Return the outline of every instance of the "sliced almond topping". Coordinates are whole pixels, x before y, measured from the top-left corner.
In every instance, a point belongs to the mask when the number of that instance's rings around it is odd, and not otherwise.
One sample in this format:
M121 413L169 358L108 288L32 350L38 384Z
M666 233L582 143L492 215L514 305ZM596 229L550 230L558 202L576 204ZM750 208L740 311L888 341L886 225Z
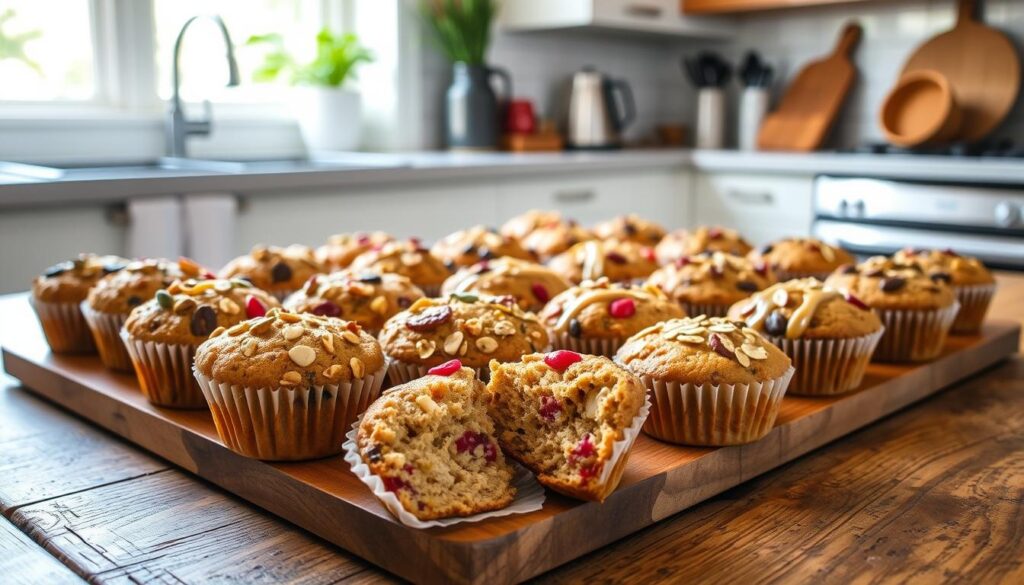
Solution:
M530 336L535 339L540 339L544 336L543 335L540 331L534 330L535 331L531 331Z
M729 323L717 323L710 326L707 330L718 333L731 333L736 331L736 327Z
M681 342L685 343L696 344L700 344L705 341L702 336L688 335L680 335L674 338Z
M220 335L225 332L226 328L222 326L218 326L210 335L211 338L216 337Z
M321 341L324 347L329 353L334 354L335 352L334 335L330 332L325 332L321 337Z
M282 332L283 336L286 340L291 341L297 339L302 336L305 330L301 325L297 324L293 324L285 327Z
M376 296L370 304L370 309L379 315L383 315L387 313L388 307L388 303L386 297L382 296Z
M727 336L723 335L719 335L718 338L722 345L725 349L731 352L735 352L736 348L734 343Z
M241 344L241 348L242 352L245 357L251 357L255 352L257 348L257 341L253 338L246 338Z
M498 342L494 338L488 337L482 337L476 340L475 344L478 350L486 354L490 354L498 348Z
M244 333L249 330L250 325L248 321L244 321L227 330L228 336L236 336Z
M239 313L241 309L232 299L225 297L219 301L218 306L222 312L228 315L234 315Z
M443 348L446 353L450 355L455 355L459 350L464 338L464 334L460 331L456 331L447 336L444 341Z
M400 258L402 263L408 266L413 266L418 264L422 262L422 256L418 253L408 252L401 254Z
M760 360L767 359L768 355L766 349L763 347L746 343L741 346L742 351L747 355L753 359Z
M433 340L422 339L417 341L415 346L418 354L421 359L427 359L436 351L436 344Z
M360 338L358 334L350 330L346 329L341 334L343 339L348 342L353 344L357 344L360 342Z
M334 380L338 378L341 374L343 370L342 366L338 364L334 364L329 367L323 371L323 375L326 379L330 380Z
M302 317L297 314L283 311L279 311L277 317L284 321L288 323L298 323L302 321Z
M771 299L772 303L780 307L784 307L788 304L789 300L789 296L788 291L780 288L773 293Z
M735 355L737 360L741 365L745 367L749 367L751 363L750 358L741 350L736 350Z
M825 244L821 244L819 247L822 256L826 261L830 262L834 261L835 257L835 253L833 249L830 245Z
M189 298L184 298L179 300L174 304L173 308L173 312L177 314L182 314L196 307L196 303L193 299Z
M265 317L252 323L250 327L250 332L253 334L257 334L261 333L267 329L273 322L273 318Z
M301 367L305 367L316 361L316 353L313 348L303 345L297 345L288 350L288 354L292 361Z
M356 357L352 357L349 364L352 371L354 377L358 378L362 378L365 373L365 365L360 359Z
M282 378L279 383L283 386L291 386L299 384L302 380L302 375L299 373L294 371L290 371L283 374Z
M214 290L222 293L227 292L231 290L233 286L230 281L217 281L214 286Z
M459 348L458 353L460 356L464 356L467 353L469 345L468 340L464 341L463 342Z

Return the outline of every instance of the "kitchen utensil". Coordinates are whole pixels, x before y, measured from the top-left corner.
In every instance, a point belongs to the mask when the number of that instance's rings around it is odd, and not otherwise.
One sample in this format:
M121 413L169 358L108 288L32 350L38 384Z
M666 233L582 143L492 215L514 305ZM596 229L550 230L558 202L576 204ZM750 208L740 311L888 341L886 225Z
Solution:
M759 85L748 85L742 92L740 99L739 118L737 129L737 143L741 150L751 151L756 149L758 132L768 110L770 98L768 90L764 87ZM757 77L758 81L763 78Z
M508 133L527 134L531 134L535 132L537 128L535 115L533 105L531 101L527 99L514 99L509 102L506 109L505 131Z
M778 150L811 151L820 147L834 122L844 101L856 78L856 70L850 59L850 54L860 39L863 30L857 23L851 23L846 25L833 52L825 58L809 64L802 70L790 85L776 110L767 116L758 134L758 147L763 150Z
M879 120L885 137L893 144L905 147L916 147L924 144L945 142L955 137L961 125L962 115L949 82L942 73L934 70L920 69L902 76L897 85L887 96L880 111Z
M928 41L914 52L903 67L901 77L915 71L929 69L941 72L950 83L955 98L963 112L963 120L957 138L967 142L977 141L988 135L1008 114L1015 103L1021 84L1021 62L1015 46L1004 34L979 22L975 16L976 0L960 0L958 20L954 28Z
M724 148L726 113L726 102L724 90L716 86L711 86L698 89L696 136L696 147L703 149L719 149Z
M684 57L683 62L683 68L693 85L698 88L711 87L720 87L726 84L731 77L732 69L730 65L716 53L705 51L701 51L696 58Z
M579 149L604 149L621 147L621 131L635 119L636 111L630 86L624 81L612 79L588 67L576 73L573 77L569 109L568 132L567 141L570 148Z
M448 149L469 151L484 150L494 150L498 147L500 138L500 126L499 101L491 85L492 77L502 78L504 86L504 96L512 96L511 80L507 72L502 69L480 65L474 65L458 62L453 64L453 81L446 94L446 128Z
M773 73L773 68L762 61L759 54L755 51L748 51L740 68L740 80L745 87L767 87L771 85Z

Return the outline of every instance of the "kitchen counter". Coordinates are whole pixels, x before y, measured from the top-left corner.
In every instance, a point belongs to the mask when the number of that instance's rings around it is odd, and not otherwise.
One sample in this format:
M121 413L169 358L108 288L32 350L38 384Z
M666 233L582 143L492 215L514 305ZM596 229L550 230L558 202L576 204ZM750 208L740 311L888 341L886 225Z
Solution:
M712 172L742 172L799 175L831 174L972 183L1024 184L1024 159L830 153L771 153L677 149L655 149L606 152L513 153L343 153L309 165L256 165L245 172L233 173L198 170L142 169L119 173L77 170L57 179L33 179L11 174L0 174L0 208L50 205L81 202L109 202L154 195L201 192L227 192L251 194L315 189L376 186L383 187L433 182L528 177L540 174L585 173L652 168L676 168Z
M540 582L833 581L917 581L1020 582L1024 577L1024 542L1019 536L1024 480L1024 361L1019 355L967 381L636 534L539 577ZM76 578L56 564L57 560L91 583L166 581L185 582L320 581L394 582L395 578L301 530L254 507L35 397L9 378L0 378L0 437L7 455L0 461L0 548L7 553L0 563L7 583L72 582ZM1024 319L1024 276L1002 274L992 317Z

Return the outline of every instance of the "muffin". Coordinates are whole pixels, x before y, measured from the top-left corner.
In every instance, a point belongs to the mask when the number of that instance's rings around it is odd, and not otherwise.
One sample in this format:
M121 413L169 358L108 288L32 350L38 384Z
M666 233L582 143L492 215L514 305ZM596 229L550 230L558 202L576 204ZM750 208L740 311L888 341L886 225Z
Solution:
M381 230L373 232L360 232L349 234L338 234L329 237L327 243L316 250L316 258L328 271L337 271L348 267L356 257L363 253L382 246L397 239Z
M549 345L547 333L534 314L522 311L510 297L492 297L458 292L446 298L418 300L407 310L397 314L386 322L379 336L384 351L392 360L389 370L389 379L392 384L403 383L423 375L429 368L458 357L462 364L485 375L488 362L493 359L501 362L516 361L526 354L546 350Z
M350 267L356 272L372 272L380 274L390 273L405 276L428 296L438 296L443 281L452 274L443 262L428 252L417 239L410 239L405 241L388 243L379 248L363 253L354 260Z
M647 415L646 390L638 378L605 357L586 356L563 349L547 354L529 354L520 361L506 364L491 361L488 410L495 424L498 442L505 453L531 470L543 485L565 495L586 500L602 501L614 491L620 481L630 449Z
M659 242L655 248L656 255L659 263L664 265L674 262L683 257L704 253L722 252L728 254L739 256L745 256L753 247L735 230L715 226L713 227L702 226L692 230L677 230L668 234Z
M813 238L786 238L764 246L749 253L748 257L753 263L764 262L771 267L780 282L797 278L813 277L823 281L835 270L841 266L856 262L855 258L849 253L842 249Z
M480 293L493 296L511 296L524 311L538 312L551 298L569 288L571 284L556 272L542 265L509 257L486 260L460 270L446 280L442 287L442 295L446 296L452 293Z
M644 432L658 439L672 443L702 446L722 446L749 443L760 439L772 429L788 384L794 373L789 357L754 330L722 317L709 318L702 316L666 321L653 325L630 338L616 354L615 360L639 377L649 391L652 403L650 414L643 427Z
M158 290L153 299L146 301L132 310L125 323L121 333L139 381L142 392L151 403L164 407L195 409L206 408L207 403L192 373L193 358L197 347L221 328L230 328L245 320L264 316L268 309L280 306L276 298L241 279L189 281L172 283L166 290Z
M250 253L234 259L221 269L218 276L223 279L239 278L247 280L255 287L274 295L278 300L282 300L294 291L299 290L312 275L326 272L325 267L316 259L315 254L311 248L299 245L292 245L285 248L258 245L253 247Z
M809 395L833 395L855 390L860 386L866 368L884 330L880 321L867 305L851 294L825 287L816 278L797 279L774 285L732 306L728 315L731 320L745 322L746 326L764 335L789 356L796 370L788 390L790 394Z
M894 260L901 263L913 263L919 265L930 278L947 282L953 289L960 304L960 308L951 328L952 334L974 334L980 330L996 288L995 277L977 258L961 255L951 249L924 251L907 248L894 254Z
M660 289L681 305L688 315L724 316L732 304L768 287L776 281L773 274L765 263L755 264L742 257L717 252L683 257L659 269L648 278L647 283Z
M630 241L644 246L653 247L657 245L666 234L666 230L661 226L655 223L641 218L634 214L619 216L594 225L592 231L600 239L609 240Z
M109 369L128 372L133 371L132 362L119 333L131 310L155 296L156 292L169 286L175 281L186 276L198 278L204 270L190 260L183 259L176 263L163 260L132 261L123 269L103 277L90 290L81 308L92 334L102 362Z
M596 281L590 281L569 289L552 299L540 314L541 321L548 329L554 347L584 353L611 357L628 337L657 322L684 316L683 309L659 289L649 285L611 285L605 277Z
M595 240L580 243L573 246L567 251L552 258L547 264L550 268L568 279L572 283L578 284L585 280L595 280L603 276L614 282L627 281L644 278L651 274L657 267L653 248L627 241L623 242L612 240Z
M451 270L472 265L482 260L504 257L511 257L524 260L533 259L522 247L517 240L503 236L495 230L482 226L474 227L452 233L436 242L431 249L431 253L440 260Z
M554 226L564 224L568 222L559 211L533 209L511 218L502 225L499 231L501 235L511 239L521 241L537 228Z
M573 222L566 222L551 226L543 226L539 227L520 240L524 249L538 260L545 262L567 250L578 243L596 239L593 233Z
M289 296L283 303L285 309L298 313L308 313L321 316L338 317L357 323L374 335L380 331L387 319L411 306L413 302L425 296L423 291L412 283L408 278L399 274L354 270L349 269L325 275L313 275L302 289Z
M395 516L405 523L407 514L419 521L456 517L465 517L508 507L516 497L516 488L512 485L515 471L498 446L494 426L487 413L485 388L472 369L459 367L458 360L449 367L439 368L435 373L392 388L369 407L359 423L352 449L346 456L356 474Z
M875 256L856 266L849 265L838 270L826 280L826 285L855 296L877 313L885 327L885 332L874 355L874 360L892 362L918 362L931 360L941 353L948 333L959 307L955 294L950 286L941 278L932 280L918 264L904 264L882 256Z
M385 372L385 360L378 342L356 323L335 318L296 314L273 308L261 317L216 331L195 350L194 374L209 405L218 434L228 448L246 457L276 461L292 461L327 457L341 452L345 434L364 410L379 396Z
M33 280L30 301L36 313L48 344L54 353L93 353L96 349L94 339L81 310L81 304L86 299L89 289L101 278L124 268L129 261L116 256L100 256L93 254L82 254L78 258L53 265Z

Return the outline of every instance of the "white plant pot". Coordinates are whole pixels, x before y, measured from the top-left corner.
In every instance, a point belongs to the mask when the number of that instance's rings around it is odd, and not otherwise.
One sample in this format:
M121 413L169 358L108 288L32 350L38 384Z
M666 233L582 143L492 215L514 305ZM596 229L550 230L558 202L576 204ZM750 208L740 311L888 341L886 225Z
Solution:
M347 151L356 150L360 146L361 122L361 97L359 93L344 89L313 87L295 87L292 94L292 110L299 124L307 150Z

